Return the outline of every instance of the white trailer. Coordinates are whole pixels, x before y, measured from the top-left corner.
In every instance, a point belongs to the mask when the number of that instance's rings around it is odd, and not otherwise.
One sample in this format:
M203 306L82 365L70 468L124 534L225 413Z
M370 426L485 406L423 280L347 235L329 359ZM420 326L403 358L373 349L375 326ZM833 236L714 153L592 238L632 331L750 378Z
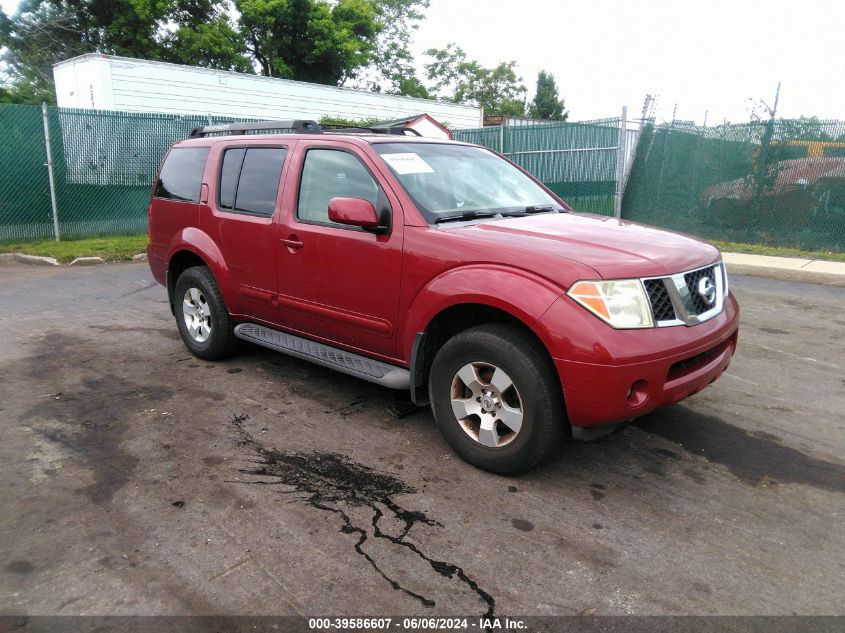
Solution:
M211 69L98 54L86 54L57 63L53 68L58 106L71 108L188 114L269 119L319 119L326 116L354 119L395 119L425 113L452 129L482 127L481 108L432 100L413 98Z

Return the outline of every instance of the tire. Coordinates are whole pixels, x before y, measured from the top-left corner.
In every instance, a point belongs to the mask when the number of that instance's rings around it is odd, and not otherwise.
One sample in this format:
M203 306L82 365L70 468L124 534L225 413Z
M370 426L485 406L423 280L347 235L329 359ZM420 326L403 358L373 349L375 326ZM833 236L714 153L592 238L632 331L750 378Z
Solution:
M233 330L234 326L213 275L207 267L196 266L186 269L176 280L173 301L178 330L185 345L195 356L205 360L217 360L230 355L235 351L237 340Z
M504 324L489 324L471 328L455 335L440 348L433 362L429 379L429 396L436 424L447 442L464 460L482 469L502 475L514 475L528 471L541 463L559 449L563 439L566 422L561 387L550 360L542 347L517 327Z

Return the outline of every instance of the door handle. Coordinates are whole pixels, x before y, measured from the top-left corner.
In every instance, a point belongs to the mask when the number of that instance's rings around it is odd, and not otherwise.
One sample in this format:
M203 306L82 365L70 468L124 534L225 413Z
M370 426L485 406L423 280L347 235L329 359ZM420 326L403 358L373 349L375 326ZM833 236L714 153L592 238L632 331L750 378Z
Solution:
M304 247L304 243L295 235L292 235L288 238L279 240L282 245L292 250L296 250L300 249Z

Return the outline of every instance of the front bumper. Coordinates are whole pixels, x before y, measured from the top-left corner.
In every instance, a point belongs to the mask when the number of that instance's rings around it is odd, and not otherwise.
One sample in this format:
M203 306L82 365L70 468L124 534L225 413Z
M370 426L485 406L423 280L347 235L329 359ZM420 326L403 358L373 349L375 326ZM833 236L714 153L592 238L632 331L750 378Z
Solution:
M554 354L554 362L561 380L569 423L574 427L595 427L641 416L663 406L675 403L701 390L717 379L729 365L737 344L739 319L739 308L733 296L728 295L722 313L709 321L691 327L683 326L637 330L613 330L591 315L584 321L564 304L557 308L584 325L581 331L566 339L567 355ZM554 305L550 310L550 318L561 318L562 314L554 315ZM592 353L587 353L587 342L592 339Z

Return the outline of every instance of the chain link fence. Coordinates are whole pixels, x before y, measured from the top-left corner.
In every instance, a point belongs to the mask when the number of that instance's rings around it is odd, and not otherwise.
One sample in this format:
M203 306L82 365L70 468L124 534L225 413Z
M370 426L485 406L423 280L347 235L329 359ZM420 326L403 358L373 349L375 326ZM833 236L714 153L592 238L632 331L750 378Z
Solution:
M53 236L53 228L48 175L47 169L42 114L39 107L18 105L0 105L0 129L3 133L0 145L0 199L0 240L48 238Z
M219 117L100 111L18 105L0 105L0 127L4 132L3 143L0 147L0 186L5 195L0 200L0 241L10 242L55 237L45 135L49 131L55 187L55 201L58 230L62 240L102 235L137 234L147 231L147 210L154 177L163 154L173 142L187 137L192 129L201 125L236 122L243 119Z
M845 122L804 118L795 120L773 120L705 127L677 121L659 125L649 122L644 126L622 204L624 218L678 230L711 239L817 250L845 251Z
M454 131L456 140L481 144L503 153L535 175L579 211L615 215L712 239L818 250L845 250L845 122L810 119L761 121L705 127L679 121L629 126L623 117L586 122L494 127ZM101 235L143 233L147 227L147 207L157 165L170 143L186 137L195 126L239 121L233 118L81 110L0 104L0 128L4 133L0 153L0 241L19 241L55 237L44 128L50 132L58 230L63 239Z
M612 216L619 196L620 160L623 171L626 160L632 155L635 132L622 128L620 117L591 122L540 124L509 126L500 126L453 131L454 140L480 144L500 152L540 179L548 187L564 199L576 210Z

